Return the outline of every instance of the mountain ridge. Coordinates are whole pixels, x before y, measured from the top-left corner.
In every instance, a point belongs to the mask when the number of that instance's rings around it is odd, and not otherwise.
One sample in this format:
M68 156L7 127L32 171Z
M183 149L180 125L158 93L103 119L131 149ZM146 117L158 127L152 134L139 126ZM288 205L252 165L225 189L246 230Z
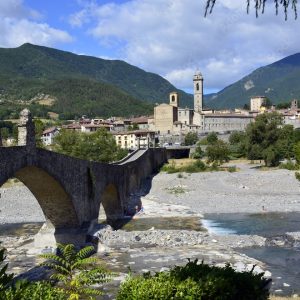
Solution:
M103 117L119 111L122 116L123 109L116 110L115 107L110 112L108 108L109 104L122 106L123 101L125 96L128 105L132 105L133 110L125 109L133 114L150 113L155 103L165 102L168 98L169 91L178 91L181 96L183 105L192 106L192 96L182 91L177 89L164 78L154 73L148 72L121 60L107 60L91 56L74 54L70 52L42 46L27 43L15 48L0 48L0 96L4 102L8 100L12 102L18 100L22 100L27 101L35 97L39 93L48 93L52 96L57 98L57 103L60 103L62 97L61 93L52 93L51 87L55 86L55 82L59 80L65 80L65 84L69 83L69 79L73 80L72 85L74 88L74 80L78 82L83 81L88 81L90 86L93 85L91 97L95 98L96 85L100 91L103 87L106 91L104 97L97 96L95 100L101 107L107 99L114 100L110 103L105 103L106 109L103 113ZM77 92L70 93L69 97L76 97L76 102L80 101L79 97L81 93L78 89ZM73 111L75 114L86 113L77 106L77 109ZM94 113L102 115L101 110L97 109ZM61 112L55 104L53 109ZM139 109L137 103L140 103L143 109ZM122 95L120 102L116 99ZM23 83L27 80L27 86ZM91 91L84 89L88 93ZM68 95L63 98L66 100ZM67 107L72 110L72 107Z
M260 67L250 73L239 80L229 85L217 93L208 95L205 98L206 105L213 108L232 108L241 107L245 104L250 104L250 97L259 95L268 97L274 104L290 101L296 98L300 98L300 53L296 53L264 66Z

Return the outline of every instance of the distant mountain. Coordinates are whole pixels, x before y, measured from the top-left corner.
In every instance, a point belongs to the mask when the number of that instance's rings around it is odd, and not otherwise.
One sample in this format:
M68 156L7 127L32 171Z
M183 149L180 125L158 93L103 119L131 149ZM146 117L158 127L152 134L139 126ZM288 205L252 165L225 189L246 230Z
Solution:
M178 91L181 96L181 104L192 106L192 96L182 91L178 90L166 80L157 74L146 72L121 60L106 60L94 57L79 55L51 48L29 44L25 44L17 48L0 48L0 117L4 110L10 110L13 105L19 108L30 103L37 112L43 112L50 110L58 113L71 114L85 114L105 116L118 115L124 116L151 113L153 108L153 104L168 101L169 92ZM47 102L48 98L53 100Z
M259 68L247 76L217 93L210 95L206 95L205 100L205 105L214 108L229 108L242 107L245 103L249 104L251 96L267 96L274 104L289 101L293 99L300 99L300 53L297 53L264 67Z

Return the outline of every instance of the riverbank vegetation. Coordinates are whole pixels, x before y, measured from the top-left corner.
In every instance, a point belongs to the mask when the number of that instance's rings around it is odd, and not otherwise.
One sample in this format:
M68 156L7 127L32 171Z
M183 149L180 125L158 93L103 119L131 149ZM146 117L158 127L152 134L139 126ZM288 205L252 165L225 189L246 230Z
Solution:
M127 300L134 299L139 300L156 299L160 300L171 299L189 299L193 300L200 299L238 299L242 300L255 299L265 300L269 298L269 285L270 279L263 278L263 273L257 274L252 271L237 272L228 264L225 268L198 263L198 260L190 261L185 266L175 266L169 271L158 272L153 275L149 272L139 276L134 277L130 274L120 287L116 296L116 300ZM7 300L42 300L62 300L97 299L98 295L103 295L103 284L111 280L114 274L101 267L97 258L89 256L95 251L91 246L85 247L78 251L73 244L59 245L57 254L45 254L41 256L47 260L42 265L51 269L53 273L49 281L31 282L15 279L13 274L7 274L8 263L4 262L5 258L5 249L0 250L0 299Z
M126 300L141 299L145 300L156 299L201 299L210 300L221 299L225 300L238 299L242 300L251 299L261 300L268 299L269 295L269 291L268 287L270 280L263 277L263 273L254 275L253 271L249 271L240 273L236 271L229 265L223 268L207 265L203 263L199 264L197 260L193 261L189 261L185 266L176 266L169 271L157 273L153 275L146 273L144 275L135 277L129 277L121 286L116 300Z
M64 245L58 244L57 254L44 254L40 256L46 260L41 265L53 271L49 281L31 282L24 280L16 280L13 274L7 274L8 263L3 262L6 258L5 253L5 249L0 250L0 299L7 300L65 300L94 299L96 296L103 295L102 286L111 280L114 275L99 264L99 259L90 256L94 253L94 246L89 246L85 247L78 251L75 246L71 244Z

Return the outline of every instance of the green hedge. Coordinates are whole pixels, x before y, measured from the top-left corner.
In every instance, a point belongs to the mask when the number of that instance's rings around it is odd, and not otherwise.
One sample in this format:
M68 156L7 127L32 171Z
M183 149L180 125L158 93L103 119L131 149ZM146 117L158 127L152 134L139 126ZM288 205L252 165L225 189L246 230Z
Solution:
M154 275L147 273L142 276L134 277L129 277L121 286L116 300L142 300L159 299L163 300L167 299L208 300L264 300L269 298L269 291L267 287L270 281L264 278L262 274L255 274L251 271L244 272L240 273L236 271L228 265L223 268L207 265L203 263L199 264L197 260L193 261L189 261L184 267L176 266L168 272L161 272Z

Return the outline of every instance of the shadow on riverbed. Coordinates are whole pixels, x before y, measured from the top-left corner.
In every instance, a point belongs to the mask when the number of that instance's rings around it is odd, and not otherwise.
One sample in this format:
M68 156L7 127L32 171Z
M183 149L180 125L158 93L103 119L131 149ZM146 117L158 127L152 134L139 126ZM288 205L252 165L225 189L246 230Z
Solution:
M138 218L143 212L142 200L141 199L147 195L150 191L152 187L152 182L153 178L156 174L151 175L153 176L149 176L141 182L141 187L132 193L131 193L129 198L124 208L124 218L113 220L106 219L106 215L100 213L99 222L100 225L104 225L108 224L109 225L115 230L121 229L122 228L134 218Z

